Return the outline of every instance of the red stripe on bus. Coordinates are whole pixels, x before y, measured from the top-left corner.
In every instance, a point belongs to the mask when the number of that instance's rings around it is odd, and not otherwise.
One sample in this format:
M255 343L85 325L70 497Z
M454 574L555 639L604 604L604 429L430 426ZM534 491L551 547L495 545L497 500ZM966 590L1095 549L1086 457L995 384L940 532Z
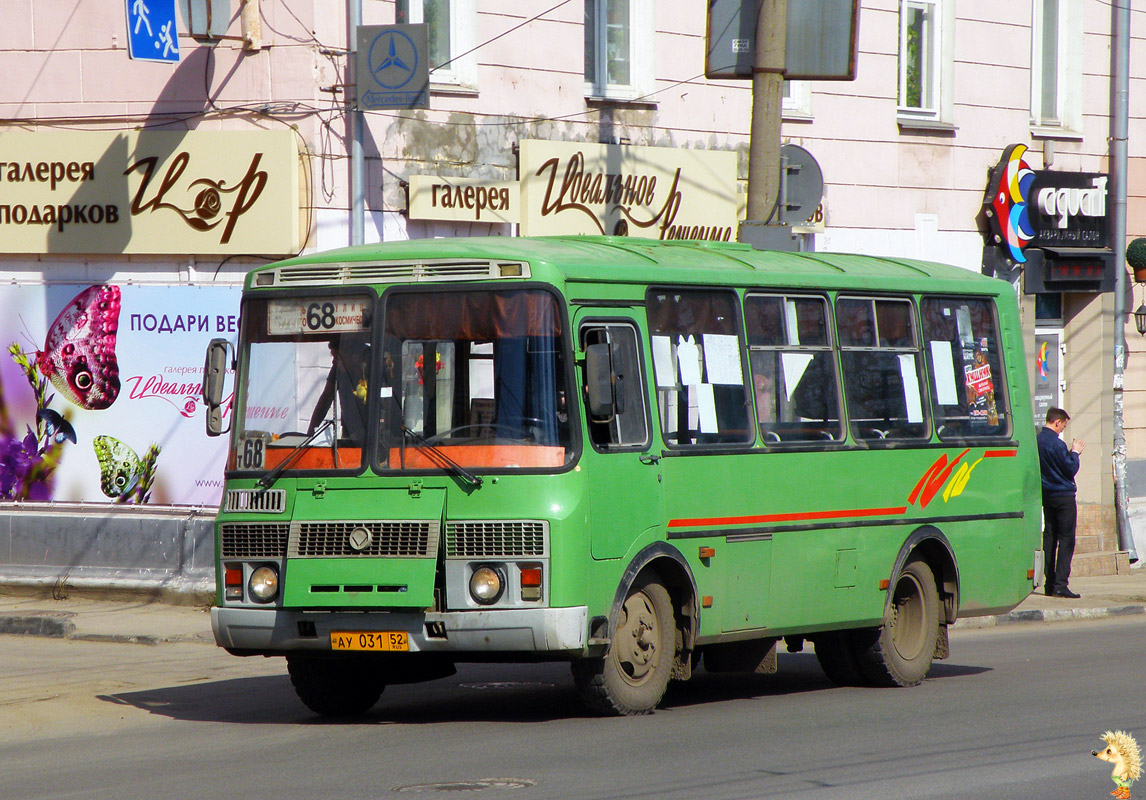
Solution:
M1017 449L1012 449L1010 450L986 450L984 453L984 457L988 458L1001 457L1013 457L1017 456Z
M837 519L852 517L892 516L905 514L908 508L904 507L805 512L787 513L734 517L687 519L676 519L669 521L668 528L782 522Z

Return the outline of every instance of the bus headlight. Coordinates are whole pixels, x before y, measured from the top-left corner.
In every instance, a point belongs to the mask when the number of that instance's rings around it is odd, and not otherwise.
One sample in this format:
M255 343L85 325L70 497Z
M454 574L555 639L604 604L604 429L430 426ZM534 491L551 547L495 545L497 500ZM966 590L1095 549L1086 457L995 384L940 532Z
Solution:
M469 583L470 594L474 601L481 605L490 605L496 603L503 593L505 582L500 569L487 565L478 567L473 571Z
M255 602L266 603L273 601L278 594L279 586L279 578L277 569L272 566L262 566L253 570L248 581L248 593Z

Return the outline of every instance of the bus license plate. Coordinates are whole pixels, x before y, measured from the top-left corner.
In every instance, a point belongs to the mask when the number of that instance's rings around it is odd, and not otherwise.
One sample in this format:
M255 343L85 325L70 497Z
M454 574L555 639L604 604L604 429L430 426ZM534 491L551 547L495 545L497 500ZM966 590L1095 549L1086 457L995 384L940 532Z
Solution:
M377 651L388 652L409 650L408 635L406 631L382 632L332 631L331 636L331 646L333 650L370 651Z

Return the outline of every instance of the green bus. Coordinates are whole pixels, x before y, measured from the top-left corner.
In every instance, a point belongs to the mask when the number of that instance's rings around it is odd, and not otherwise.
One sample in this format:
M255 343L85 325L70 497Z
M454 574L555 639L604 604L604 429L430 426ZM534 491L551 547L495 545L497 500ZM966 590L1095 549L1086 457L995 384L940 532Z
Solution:
M647 714L659 704L670 679L688 680L693 670L771 672L780 640L794 653L808 643L831 680L852 685L917 685L948 651L947 629L958 617L999 613L1017 606L1041 579L1039 471L1019 312L1011 285L951 266L871 256L759 251L743 244L582 237L421 240L356 247L289 259L253 271L245 281L238 346L217 339L208 347L204 384L208 432L231 435L224 494L217 520L217 599L211 619L216 642L235 655L283 656L300 700L320 715L350 715L370 710L386 685L447 677L459 662L569 661L577 690L594 711L615 714Z

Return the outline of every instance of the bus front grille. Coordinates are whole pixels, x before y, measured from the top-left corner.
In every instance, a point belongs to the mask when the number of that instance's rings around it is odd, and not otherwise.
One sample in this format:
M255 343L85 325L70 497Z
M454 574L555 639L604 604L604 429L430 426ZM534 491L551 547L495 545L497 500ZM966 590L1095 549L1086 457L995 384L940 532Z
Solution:
M383 520L379 521L310 521L293 523L291 533L289 555L293 557L424 557L436 555L441 524L437 521L414 520L410 521Z
M548 524L543 521L451 521L446 523L446 556L458 558L491 557L542 557L547 555Z
M221 525L221 558L282 558L286 555L289 531L289 523L225 523Z
M224 511L229 512L266 513L281 513L285 506L285 500L286 494L284 490L247 490L228 490L225 496Z

